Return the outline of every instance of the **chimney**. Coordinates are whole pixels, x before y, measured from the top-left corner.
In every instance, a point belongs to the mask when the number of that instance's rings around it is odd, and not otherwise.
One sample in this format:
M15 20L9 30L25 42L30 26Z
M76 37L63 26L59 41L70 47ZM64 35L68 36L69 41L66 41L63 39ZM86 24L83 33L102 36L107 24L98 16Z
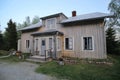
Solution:
M72 11L72 17L75 17L76 15L76 11Z

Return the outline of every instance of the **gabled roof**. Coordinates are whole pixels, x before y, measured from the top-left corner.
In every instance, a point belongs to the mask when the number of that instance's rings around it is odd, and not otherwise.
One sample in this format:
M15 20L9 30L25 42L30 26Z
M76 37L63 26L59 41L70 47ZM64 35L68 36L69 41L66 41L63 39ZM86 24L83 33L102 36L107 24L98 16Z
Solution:
M30 25L30 26L25 27L21 29L19 29L20 31L24 30L28 30L38 28L42 26L42 22L38 22L38 23Z
M67 15L66 17L63 13L56 13L58 14L54 14L47 16L39 18L44 20L45 19L56 17L57 17L61 15L65 16L67 19Z
M105 18L112 17L114 15L104 13L96 12L95 13L91 13L82 15L74 16L76 17L69 17L68 19L62 20L61 24L62 23L66 23L80 21L89 20L94 19Z

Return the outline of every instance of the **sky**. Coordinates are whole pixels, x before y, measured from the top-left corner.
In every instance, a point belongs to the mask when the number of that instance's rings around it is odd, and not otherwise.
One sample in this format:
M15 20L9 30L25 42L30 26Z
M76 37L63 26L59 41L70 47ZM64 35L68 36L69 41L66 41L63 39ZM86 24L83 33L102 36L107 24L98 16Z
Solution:
M61 12L65 14L66 16L71 17L71 13L73 10L77 11L77 15L85 14L87 13L98 12L109 13L108 8L108 4L109 4L111 0L0 0L0 23L1 27L0 25L0 30L4 31L7 26L8 21L9 21L11 18L13 22L19 23L23 23L24 20L25 22L25 17L29 16L32 21L32 19L33 17L37 15L37 16L42 17L57 13Z

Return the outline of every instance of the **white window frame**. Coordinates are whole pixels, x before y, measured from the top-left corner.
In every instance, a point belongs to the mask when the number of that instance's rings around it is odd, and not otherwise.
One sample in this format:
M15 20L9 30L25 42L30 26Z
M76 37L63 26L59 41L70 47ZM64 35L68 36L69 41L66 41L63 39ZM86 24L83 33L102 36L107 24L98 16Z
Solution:
M50 48L50 38L52 39L52 47L51 45L53 51L53 44L54 46L53 42L53 38L51 37L48 38L49 40L49 50Z
M57 50L60 51L61 49L61 38L57 38Z
M82 47L82 51L94 51L94 37L92 36L83 36L81 39L82 43L81 41ZM88 49L84 49L84 38L86 37L91 37L92 39L92 49L90 50L91 49L86 50Z
M28 50L30 47L30 40L25 40L25 45ZM29 46L28 44L29 42Z
M51 19L47 19L46 22L46 27L49 29L56 29L56 18L49 18ZM51 26L51 24L48 28L48 21L51 20L54 19L55 23L54 21L54 27Z
M64 50L71 51L75 50L74 49L74 37L65 37L64 40ZM72 38L72 49L66 49L66 40L65 42L66 38Z

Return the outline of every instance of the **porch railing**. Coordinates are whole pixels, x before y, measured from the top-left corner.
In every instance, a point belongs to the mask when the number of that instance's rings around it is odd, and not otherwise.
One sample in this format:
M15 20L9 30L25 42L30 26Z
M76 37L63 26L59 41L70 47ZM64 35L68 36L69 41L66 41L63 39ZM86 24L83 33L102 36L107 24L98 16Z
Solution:
M50 49L45 50L45 62L47 60L47 56L50 56L48 57L52 58L52 48Z

